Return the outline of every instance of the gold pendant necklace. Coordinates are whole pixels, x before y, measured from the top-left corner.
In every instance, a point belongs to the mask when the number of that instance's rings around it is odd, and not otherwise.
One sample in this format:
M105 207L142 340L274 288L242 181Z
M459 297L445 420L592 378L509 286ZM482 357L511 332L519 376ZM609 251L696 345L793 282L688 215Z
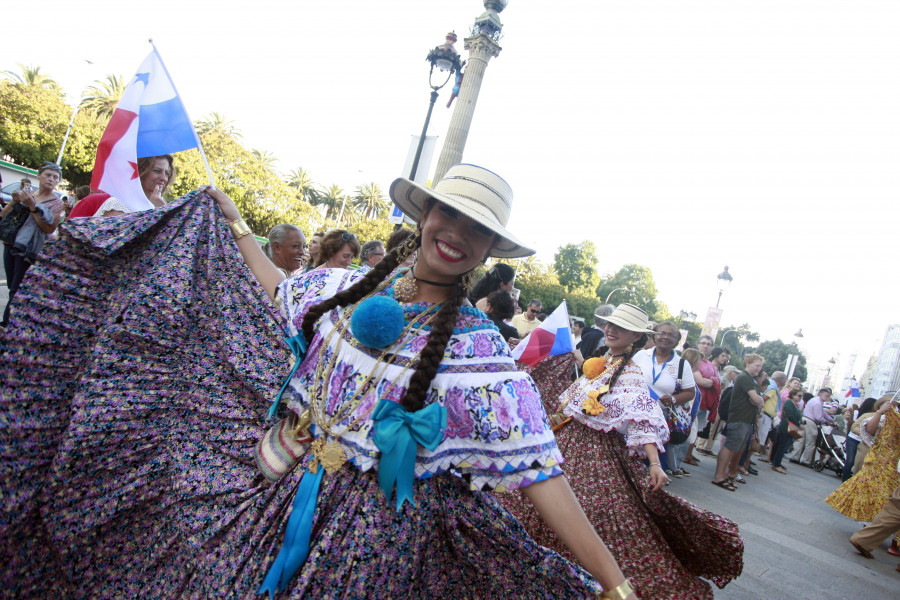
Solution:
M394 298L397 302L404 303L412 302L418 296L418 286L415 278L411 276L409 270L405 275L397 279L393 287Z

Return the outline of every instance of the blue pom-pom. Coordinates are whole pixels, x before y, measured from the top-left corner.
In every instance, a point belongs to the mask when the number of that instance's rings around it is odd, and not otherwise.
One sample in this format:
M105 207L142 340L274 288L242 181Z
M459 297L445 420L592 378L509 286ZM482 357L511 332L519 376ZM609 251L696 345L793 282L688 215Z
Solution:
M358 341L369 348L383 349L396 342L402 333L405 326L405 319L404 310L397 301L386 296L374 296L363 301L356 307L351 318L351 331Z

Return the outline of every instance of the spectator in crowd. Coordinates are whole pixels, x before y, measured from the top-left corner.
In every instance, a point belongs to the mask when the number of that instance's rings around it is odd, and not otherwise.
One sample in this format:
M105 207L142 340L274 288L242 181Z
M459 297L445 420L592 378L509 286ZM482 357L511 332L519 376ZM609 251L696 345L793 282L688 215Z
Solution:
M583 332L585 328L585 323L582 321L577 319L573 319L571 327L572 333L573 335L573 339L576 349L579 343L580 344Z
M724 347L716 347L711 350L709 360L716 369L716 375L719 380L719 386L720 390L715 409L710 409L707 426L698 436L699 440L696 448L699 453L710 456L714 456L712 449L716 438L720 430L722 424L718 412L718 403L721 402L722 394L728 386L729 382L724 371L730 360L730 354ZM740 371L732 366L732 368L735 372L735 376Z
M514 303L512 297L508 291L504 290L496 290L487 296L485 313L497 327L504 338L507 342L518 337L518 332L514 327L507 325L505 321L511 318L514 312Z
M783 387L786 381L786 374L780 371L776 371L771 378L767 378L764 384L764 389L763 394L764 402L758 423L758 440L761 446L758 454L762 458L767 457L771 451L768 447L770 441L770 432L772 432L778 408L779 400L779 387Z
M414 235L414 231L412 229L404 228L400 228L394 230L389 237L386 246L386 251L389 253L401 245ZM399 264L400 267L410 267L415 261L416 254L414 251L409 257Z
M75 188L76 204L88 196L94 193L94 190L91 189L89 185L82 185Z
M335 229L328 232L322 239L319 246L318 258L319 264L317 268L337 268L348 269L353 259L360 253L360 243L355 235L345 230Z
M370 271L379 262L383 259L386 253L384 244L377 240L371 240L362 245L360 253L361 266L359 270L363 273Z
M525 337L540 325L540 321L536 317L541 312L542 302L538 299L534 299L529 302L527 310L522 314L515 315L511 322L513 327L517 329L520 339Z
M8 299L0 327L4 328L8 326L13 299L28 269L35 261L46 241L62 221L63 203L54 191L61 178L61 168L55 163L45 162L38 170L38 189L36 193L29 186L20 188L12 193L12 200L0 213L0 219L15 211L22 213L24 217L23 223L19 228L12 243L4 243L4 264L8 293Z
M799 446L790 460L791 463L798 463L811 468L814 457L818 432L817 425L833 424L833 417L824 410L824 403L830 401L832 392L830 388L819 389L818 395L809 400L803 410L804 428L804 435Z
M794 425L798 430L802 429L802 416L799 407L802 397L802 390L789 390L788 397L785 401L782 408L782 416L777 427L771 462L771 468L778 473L786 474L786 470L782 464L783 458L794 440L789 431L789 425Z
M262 247L265 254L286 277L291 277L296 272L303 268L303 262L306 250L306 241L303 232L296 226L289 224L280 224L273 227L268 234L268 242Z
M476 283L469 294L469 301L478 309L485 311L487 303L486 297L493 292L499 290L504 290L510 292L514 289L515 273L515 269L504 263L495 263Z
M597 307L594 314L594 325L583 330L580 344L575 347L580 351L581 355L584 359L590 358L603 344L604 336L603 328L606 323L605 318L612 314L615 307L609 304L605 304ZM647 337L652 341L652 336Z
M737 468L739 460L748 443L757 419L757 409L763 405L763 398L759 393L755 379L762 369L764 360L762 356L751 353L743 358L744 370L735 379L727 419L726 439L718 454L716 471L712 484L732 492L737 490L733 483L738 475Z
M697 426L696 419L700 404L701 389L695 385L693 401L680 406L675 406L676 416L682 427L689 431L687 439L679 444L672 444L672 452L682 476L690 476L689 472L684 468L684 464L692 464L685 461L686 456L688 451L693 448L697 433ZM682 359L687 362L686 369L689 364L691 372L694 376L696 385L696 376L700 373L699 369L703 358L701 351L695 348L687 347L682 352ZM694 459L693 464L699 464Z
M865 399L856 411L847 409L850 414L845 414L845 419L849 426L845 445L846 449L845 463L842 473L842 481L847 481L854 473L854 465L857 453L858 447L861 442L859 422L864 417L868 418L869 413L873 413L876 399L870 397Z
M692 431L690 443L683 463L698 466L699 462L692 454L701 431L708 435L707 425L711 421L715 421L721 392L721 384L717 372L716 365L708 359L713 351L713 338L708 335L702 335L698 341L698 350L703 354L699 365L693 372L694 380L701 394L700 404ZM704 443L706 438L701 438Z
M175 176L174 158L170 155L139 158L137 164L142 189L147 198L154 207L160 207L166 204L163 195L173 181ZM79 201L69 214L69 218L88 217L108 217L128 214L134 211L118 199L102 192L90 195Z
M321 242L325 235L323 232L315 232L309 241L307 251L308 256L306 260L306 264L304 268L304 273L310 271L319 266L319 254Z
M691 367L680 356L675 350L681 338L681 334L672 322L666 321L655 325L654 330L655 347L637 352L634 356L633 363L640 367L651 397L660 403L663 413L668 416L674 411L676 406L683 407L694 401L695 391L695 384ZM674 446L684 441L675 439L670 433L670 439L665 445L665 451L660 457L663 468L667 475L679 478L683 477L683 471L672 451Z

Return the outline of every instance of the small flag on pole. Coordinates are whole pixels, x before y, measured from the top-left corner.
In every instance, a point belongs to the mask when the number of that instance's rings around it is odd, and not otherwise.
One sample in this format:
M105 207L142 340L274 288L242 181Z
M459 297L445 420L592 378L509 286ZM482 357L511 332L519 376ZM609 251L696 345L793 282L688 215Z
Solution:
M91 184L93 188L111 194L135 211L147 210L153 208L141 186L137 162L138 158L170 154L194 148L202 148L191 121L158 53L154 47L127 86L99 143Z
M849 389L845 396L845 397L859 398L860 396L859 386L857 381L855 377L851 377L849 384Z
M512 351L512 358L523 363L533 366L550 356L564 354L572 351L574 347L574 342L569 325L569 318L566 301L563 301L540 325L523 339Z

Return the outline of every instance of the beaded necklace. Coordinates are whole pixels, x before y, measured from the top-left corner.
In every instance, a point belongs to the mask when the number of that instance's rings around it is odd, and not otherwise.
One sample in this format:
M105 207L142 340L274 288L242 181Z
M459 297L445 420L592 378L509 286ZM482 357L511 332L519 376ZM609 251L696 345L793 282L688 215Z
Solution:
M334 429L345 417L358 407L373 380L377 381L396 360L401 349L405 346L407 336L412 329L427 327L437 315L440 305L435 305L413 318L403 330L397 340L383 351L355 394L346 400L343 408L330 418L325 410L330 384L329 374L333 371L345 333L349 327L353 311L364 300L384 290L392 281L386 280L359 302L348 308L340 320L327 335L319 351L310 400L310 410L315 423L324 433L314 440L310 448L315 459L309 463L309 472L316 474L319 462L329 474L338 470L347 460L345 451L337 440L345 433L370 416L372 409L358 416L339 432ZM338 336L332 356L327 362L325 359L325 353L335 335ZM412 365L402 370L390 383L387 390L393 389L399 380ZM329 437L334 439L326 441Z

